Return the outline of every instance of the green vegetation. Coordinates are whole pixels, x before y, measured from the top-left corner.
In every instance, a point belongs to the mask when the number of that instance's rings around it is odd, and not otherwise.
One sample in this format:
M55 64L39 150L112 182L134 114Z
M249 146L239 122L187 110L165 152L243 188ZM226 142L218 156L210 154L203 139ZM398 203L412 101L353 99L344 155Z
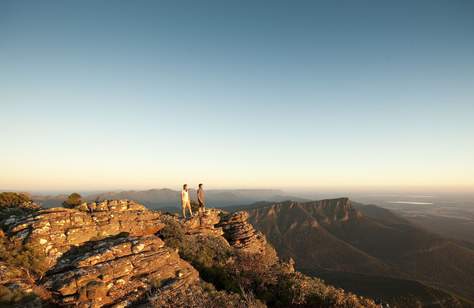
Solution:
M37 249L29 245L25 245L14 243L10 241L4 237L0 237L0 259L8 264L19 268L20 269L25 271L27 275L31 278L36 278L40 277L44 274L47 269L45 259L45 255Z
M24 291L34 285L35 280L40 279L47 269L45 265L45 256L40 253L31 247L27 245L16 244L11 242L1 234L0 239L0 264L3 269L1 276L1 280L9 283L0 285L0 307L39 307L40 299L32 292Z
M273 307L298 307L300 306L311 307L376 307L375 303L371 300L362 298L334 287L326 285L323 281L316 278L309 277L297 272L290 273L280 272L277 276L276 283L268 285L271 297L267 299L267 305Z
M12 216L22 216L30 213L39 209L39 206L33 203L29 195L24 193L6 192L2 192L0 195L0 226L2 221Z
M171 218L165 218L166 227L160 231L160 235L166 243L167 246L178 250L180 257L189 262L199 271L202 279L215 285L218 289L235 292L239 292L240 288L237 282L228 270L228 262L233 254L232 250L226 241L222 237L206 236L190 236L186 235L182 227L178 222Z
M1 194L0 192L0 207L4 208L5 207L17 207L25 203L31 202L31 199L29 195L25 193L6 192L2 192Z
M32 202L32 201L29 195L25 193L6 192L2 192L1 194L0 192L0 208L11 208L18 207L26 203Z
M63 206L67 208L72 208L81 204L82 202L82 197L80 194L73 192L75 193L70 194L67 199L63 202Z
M18 288L9 288L3 285L0 285L0 307L38 307L39 301L38 297L32 293L26 293Z
M197 237L193 236L186 236L186 235L181 225L176 221L172 219L166 219L166 227L160 232L160 236L165 240L168 246L179 250L180 255L184 259L194 264L201 265L206 267L219 266L225 265L232 253L231 248L223 238L211 236L201 236Z

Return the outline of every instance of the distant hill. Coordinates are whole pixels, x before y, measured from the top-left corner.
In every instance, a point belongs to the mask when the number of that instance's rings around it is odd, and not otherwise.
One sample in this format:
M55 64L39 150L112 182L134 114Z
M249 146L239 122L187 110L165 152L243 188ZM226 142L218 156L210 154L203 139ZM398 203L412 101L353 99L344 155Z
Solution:
M474 250L457 242L446 239L417 227L389 211L372 205L354 204L347 198L305 202L262 202L246 207L250 215L249 221L259 230L264 233L282 257L293 258L296 262L296 267L308 271L331 271L416 280L424 284L435 286L460 294L472 300L474 296Z
M300 201L305 201L305 199L285 195L284 191L267 189L233 189L231 190L206 190L206 201L208 206L217 208L241 205L246 205L261 201L269 201L278 202L290 199ZM84 200L91 201L102 200L125 199L134 200L143 204L151 209L172 208L180 207L180 191L168 189L154 189L137 191L135 190L107 192L90 194L83 196ZM63 201L67 198L67 195L47 196L32 196L36 202L40 203L44 206L49 207L60 206ZM195 200L197 199L195 190L191 189L191 198Z

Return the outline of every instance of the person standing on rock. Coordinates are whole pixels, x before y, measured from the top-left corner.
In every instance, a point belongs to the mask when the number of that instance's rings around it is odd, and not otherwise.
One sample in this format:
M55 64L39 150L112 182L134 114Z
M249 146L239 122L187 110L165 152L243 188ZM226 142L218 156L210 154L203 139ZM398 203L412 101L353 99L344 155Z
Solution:
M204 212L205 210L205 194L203 189L203 185L202 183L198 185L197 195L199 208L199 212Z
M187 184L184 184L183 187L181 194L182 208L183 218L186 218L186 210L188 207L191 216L192 218L193 214L192 211L191 206Z

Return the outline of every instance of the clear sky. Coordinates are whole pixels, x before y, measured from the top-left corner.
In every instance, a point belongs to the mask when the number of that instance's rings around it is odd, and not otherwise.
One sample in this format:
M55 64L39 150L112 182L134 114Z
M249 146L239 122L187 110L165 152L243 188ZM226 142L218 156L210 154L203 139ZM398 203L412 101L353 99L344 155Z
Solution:
M0 1L0 189L38 190L85 189L134 189L158 187L176 188L184 182L194 185L202 181L209 187L294 187L429 187L474 188L474 1L405 1Z

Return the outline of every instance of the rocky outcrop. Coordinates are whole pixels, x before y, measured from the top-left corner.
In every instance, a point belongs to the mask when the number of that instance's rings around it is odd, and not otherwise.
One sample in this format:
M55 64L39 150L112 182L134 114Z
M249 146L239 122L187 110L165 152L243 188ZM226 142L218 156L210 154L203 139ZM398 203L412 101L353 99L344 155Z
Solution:
M172 296L175 292L199 281L199 274L190 264L180 258L176 251L165 246L164 242L155 234L164 227L160 212L150 211L140 204L125 200L116 200L97 203L84 203L72 209L56 208L41 210L21 218L12 217L4 222L4 228L9 241L16 245L29 248L44 255L47 271L42 279L34 283L49 292L52 302L60 305L86 307L100 307L106 305L114 305L124 307L143 298L143 295L151 290Z
M198 272L188 263L180 259L178 255L174 250L164 247L164 242L156 236L136 237L110 238L90 243L72 250L65 254L44 280L43 285L57 295L57 303L62 304L78 304L83 307L97 307L114 304L120 307L124 307L140 299L144 294L152 289L168 294L190 285L198 281Z
M98 203L85 203L74 209L56 208L41 210L20 219L14 218L9 219L4 222L10 240L29 245L42 252L46 255L46 261L49 266L53 266L58 258L73 247L94 239L104 238L122 233L127 233L133 236L140 236L153 234L159 231L165 225L160 222L160 213L149 211L143 206L132 201L122 200L106 201Z
M203 213L198 213L194 216L189 219L182 222L182 224L185 229L187 234L194 235L205 235L222 236L223 232L222 228L214 226L220 222L222 211L214 209L206 209Z
M247 252L256 253L260 253L264 252L267 243L265 237L262 233L256 231L248 221L249 214L245 211L241 211L223 216L218 226L223 228L224 236L234 248Z

